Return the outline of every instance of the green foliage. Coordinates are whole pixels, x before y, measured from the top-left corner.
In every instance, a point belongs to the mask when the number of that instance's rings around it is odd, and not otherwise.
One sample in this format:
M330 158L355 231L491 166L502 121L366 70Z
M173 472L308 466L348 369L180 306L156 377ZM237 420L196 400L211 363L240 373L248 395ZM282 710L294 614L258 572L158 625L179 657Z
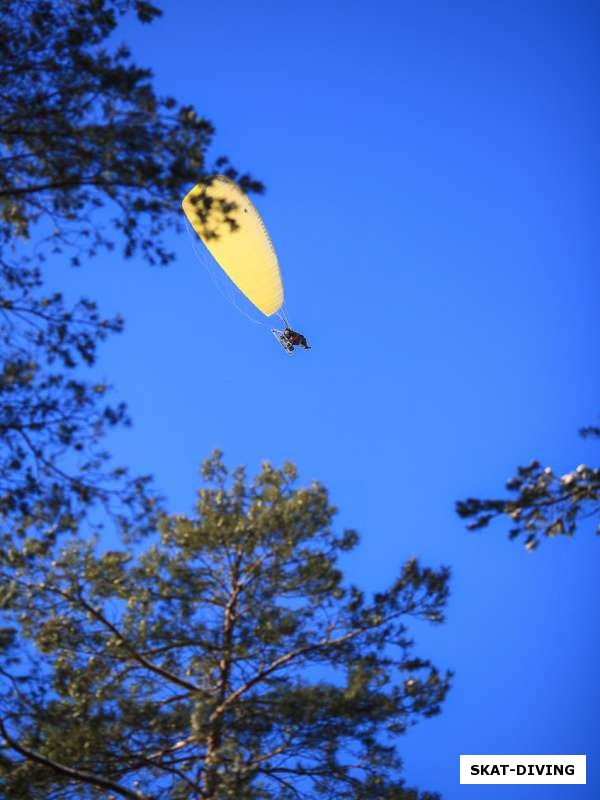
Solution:
M215 133L211 123L189 106L155 94L150 71L133 63L126 47L109 46L125 13L133 13L145 24L161 13L152 3L135 0L5 0L0 5L0 268L0 552L6 554L14 541L35 537L50 547L58 534L75 531L80 520L99 502L133 530L144 529L155 506L146 478L129 478L123 469L111 463L101 444L107 429L128 422L123 404L106 404L107 386L85 378L80 367L93 365L99 343L122 328L122 319L106 319L87 297L70 306L58 292L45 290L43 275L49 257L78 266L104 248L112 250L119 241L126 257L138 253L154 264L166 264L171 258L160 235L181 220L180 199L193 183L219 168L250 191L262 189L249 175L239 175L224 156L207 164L207 150ZM38 545L28 544L30 556Z
M472 498L456 503L457 513L463 518L473 518L467 529L477 530L487 526L494 518L505 514L511 521L510 539L524 536L524 544L530 550L536 549L543 537L572 536L581 520L598 515L600 511L600 469L581 464L571 471L559 476L555 474L551 467L542 467L539 461L533 460L529 465L517 467L517 475L507 480L506 487L514 496L508 499L481 500ZM580 435L585 438L600 438L600 428L592 427L581 428ZM600 535L600 525L596 530Z
M11 546L20 542L30 556L35 551L34 538L44 548L51 546L60 534L76 531L80 521L93 505L101 504L119 517L120 526L144 527L155 503L148 491L146 478L129 478L125 470L110 464L108 455L100 446L107 429L128 422L123 405L111 406L104 401L109 388L101 383L83 380L77 366L94 364L97 344L109 334L121 330L122 320L102 318L95 304L85 299L68 309L59 293L44 294L39 273L23 269L17 272L5 267L3 274L6 284L0 304L0 505L0 564L11 559Z
M434 797L407 789L399 778L398 735L421 718L438 713L451 679L415 653L406 623L415 618L441 623L447 595L448 570L431 570L409 560L391 587L369 598L345 581L338 558L358 545L355 531L335 532L331 525L335 512L322 485L296 486L296 470L290 463L277 470L266 462L256 478L248 481L241 467L229 474L217 452L202 470L208 483L199 492L196 516L164 516L159 540L136 552L121 550L98 554L90 543L65 547L50 569L15 569L15 588L2 601L18 638L30 642L20 663L3 664L4 765L0 769L3 791L14 799L115 797L262 800L296 798L403 800ZM15 633L4 636L9 651Z
M158 97L153 90L150 70L134 65L125 45L111 52L104 46L124 13L133 9L144 23L152 20L160 12L151 4L128 0L5 0L0 9L0 80L4 89L0 98L0 149L3 167L0 182L1 235L6 242L13 236L29 237L34 223L47 222L52 252L69 251L76 264L83 255L93 255L99 246L112 247L115 228L123 235L126 256L139 250L151 263L166 263L172 257L164 248L160 235L173 222L185 190L217 165L206 165L206 151L215 133L212 124L188 105L180 105L171 97ZM94 221L93 212L106 204L115 215L107 234ZM218 165L248 189L261 189L248 175L239 176L223 156Z

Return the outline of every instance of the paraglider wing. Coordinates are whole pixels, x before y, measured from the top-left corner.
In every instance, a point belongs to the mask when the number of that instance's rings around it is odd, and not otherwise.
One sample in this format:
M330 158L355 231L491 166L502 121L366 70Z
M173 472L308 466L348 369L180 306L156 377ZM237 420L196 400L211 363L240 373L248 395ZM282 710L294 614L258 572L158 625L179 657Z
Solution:
M182 203L184 212L190 224L218 264L242 293L267 317L275 313L283 306L284 292L277 257L261 217L247 196L234 182L223 176L218 176L206 183L200 183L187 194Z

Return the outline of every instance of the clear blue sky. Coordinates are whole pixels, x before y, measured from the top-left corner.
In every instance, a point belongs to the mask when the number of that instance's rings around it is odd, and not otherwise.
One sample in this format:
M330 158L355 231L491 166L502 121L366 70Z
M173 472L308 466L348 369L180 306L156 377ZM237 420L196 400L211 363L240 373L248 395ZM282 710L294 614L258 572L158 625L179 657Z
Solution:
M560 471L598 458L597 447L576 437L577 427L598 421L598 283L600 13L593 2L333 2L205 2L164 0L165 17L148 28L128 23L123 31L138 61L152 67L160 90L195 104L218 128L213 156L224 153L265 182L268 192L256 201L280 255L292 324L307 334L315 349L288 359L265 330L251 324L220 298L184 236L169 239L179 259L166 271L107 257L68 277L73 293L87 292L127 319L126 333L105 346L99 367L129 404L136 426L112 440L119 459L155 476L175 512L192 510L199 461L218 445L230 464L294 459L305 482L315 477L329 486L341 525L359 529L361 548L345 563L350 577L370 590L387 585L407 556L453 567L452 594L445 626L417 629L417 652L456 672L455 684L441 716L413 728L402 743L407 784L440 791L445 798L600 798L598 703L600 544L588 530L571 541L546 542L533 556L505 538L505 526L470 535L452 511L456 498L497 495L516 465L536 456ZM587 753L587 787L460 787L457 780L459 753Z

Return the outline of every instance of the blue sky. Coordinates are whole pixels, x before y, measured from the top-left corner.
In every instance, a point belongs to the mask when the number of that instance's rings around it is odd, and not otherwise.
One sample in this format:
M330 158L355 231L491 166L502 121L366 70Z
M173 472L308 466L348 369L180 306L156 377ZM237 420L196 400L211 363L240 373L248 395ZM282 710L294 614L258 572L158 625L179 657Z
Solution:
M577 427L598 421L598 277L600 17L593 2L306 2L206 3L164 0L165 17L147 28L129 22L122 32L138 62L152 67L159 90L194 104L218 128L212 155L225 153L267 185L267 193L256 200L280 256L291 322L311 340L314 350L287 358L265 328L253 325L222 299L192 252L187 235L169 237L178 261L166 270L107 256L68 276L70 291L97 297L105 310L124 313L127 331L106 345L98 367L128 402L136 426L112 438L117 455L136 470L153 472L174 511L191 511L198 482L197 465L215 446L223 449L229 464L295 460L305 481L320 479L341 511L337 522L361 532L361 547L345 562L349 577L369 590L386 586L409 555L454 570L446 625L416 630L417 651L457 675L443 714L412 729L401 744L407 783L454 798L500 795L513 798L600 796L597 671L600 543L586 530L571 541L548 542L533 555L507 540L502 524L476 535L467 533L452 509L457 498L496 496L516 466L536 456L559 471L597 459L597 447L576 437ZM588 786L461 787L458 783L459 753L587 753Z

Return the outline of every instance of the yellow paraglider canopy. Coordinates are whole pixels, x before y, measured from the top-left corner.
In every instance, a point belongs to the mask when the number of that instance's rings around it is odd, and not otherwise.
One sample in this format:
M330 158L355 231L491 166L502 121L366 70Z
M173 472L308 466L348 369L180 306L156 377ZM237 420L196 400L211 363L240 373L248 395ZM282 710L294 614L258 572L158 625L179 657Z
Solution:
M261 217L247 196L235 183L224 176L216 176L207 182L197 184L185 197L182 203L184 212L190 224L218 264L242 293L264 314L270 316L281 309L284 299L283 287L277 257Z

